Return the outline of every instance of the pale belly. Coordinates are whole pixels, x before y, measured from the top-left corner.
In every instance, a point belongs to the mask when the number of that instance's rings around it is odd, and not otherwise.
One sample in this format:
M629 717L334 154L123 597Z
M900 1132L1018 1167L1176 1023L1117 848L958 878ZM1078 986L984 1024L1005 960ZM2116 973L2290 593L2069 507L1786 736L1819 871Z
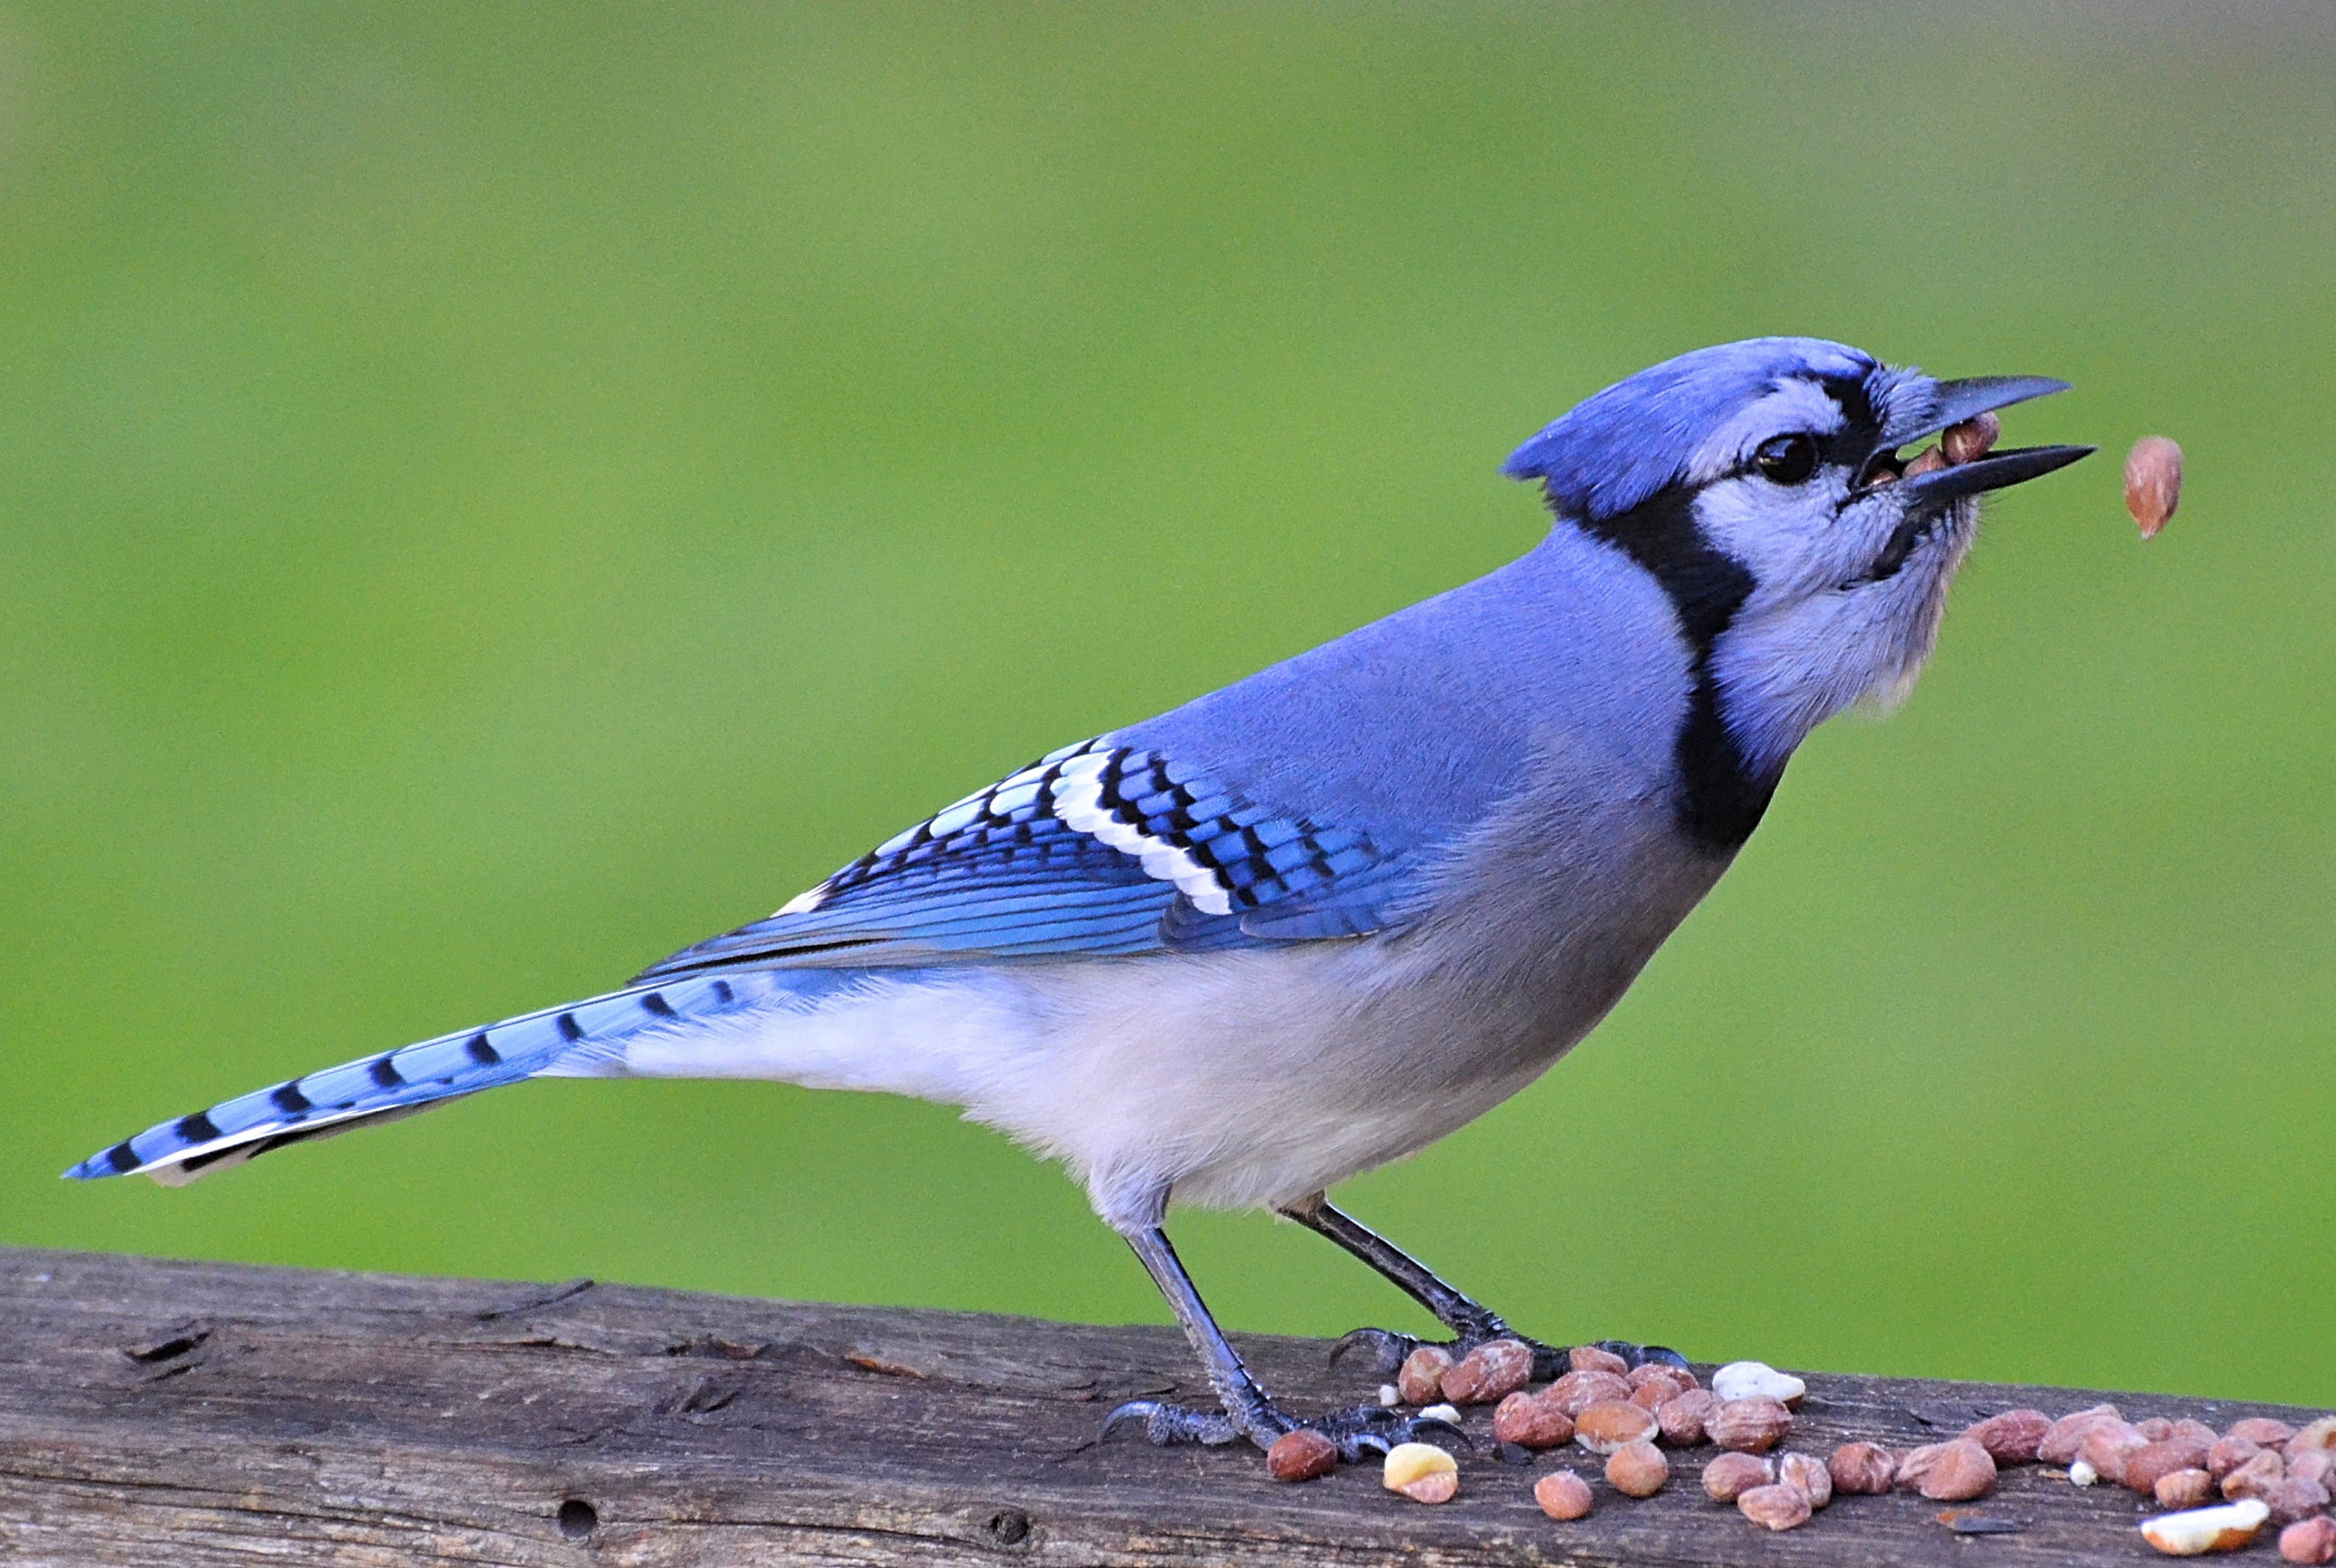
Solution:
M1551 1066L1608 1012L1663 940L1709 888L1726 862L1675 849L1666 834L1599 876L1549 881L1549 867L1519 867L1519 880L1484 884L1476 904L1456 907L1402 935L1185 959L1169 956L1030 974L1044 1066L1030 1075L1007 1074L965 1102L970 1114L1069 1164L1106 1218L1134 1218L1166 1185L1178 1203L1241 1208L1294 1199L1426 1146L1516 1093Z
M878 974L815 1000L784 994L717 1027L649 1036L629 1047L619 1071L638 1076L750 1077L904 1094L954 1105L1068 1167L1108 1221L1147 1223L1167 1202L1241 1208L1292 1200L1422 1147L1489 1110L1543 1073L1601 1018L1727 863L1682 847L1651 803L1624 799L1552 823L1551 806L1521 800L1514 824L1492 823L1454 872L1449 890L1398 934L1231 951Z

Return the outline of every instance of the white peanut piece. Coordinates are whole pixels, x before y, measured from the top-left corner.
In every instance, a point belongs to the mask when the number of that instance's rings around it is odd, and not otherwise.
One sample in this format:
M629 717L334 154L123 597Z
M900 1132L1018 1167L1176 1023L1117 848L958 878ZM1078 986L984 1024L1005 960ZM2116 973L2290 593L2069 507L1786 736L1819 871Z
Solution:
M2159 1552L2177 1555L2198 1555L2212 1552L2233 1551L2250 1543L2269 1517L2270 1510L2261 1500L2248 1499L2235 1503L2160 1516L2144 1521L2139 1528L2145 1539Z
M1722 1367L1713 1374L1709 1387L1717 1398L1722 1402L1761 1397L1776 1399L1789 1408L1796 1407L1807 1393L1805 1380L1776 1370L1761 1361L1745 1360Z
M1449 1501L1458 1491L1457 1464L1452 1454L1437 1446L1421 1443L1403 1443L1390 1448L1384 1462L1382 1477L1385 1487L1421 1503L1440 1504Z

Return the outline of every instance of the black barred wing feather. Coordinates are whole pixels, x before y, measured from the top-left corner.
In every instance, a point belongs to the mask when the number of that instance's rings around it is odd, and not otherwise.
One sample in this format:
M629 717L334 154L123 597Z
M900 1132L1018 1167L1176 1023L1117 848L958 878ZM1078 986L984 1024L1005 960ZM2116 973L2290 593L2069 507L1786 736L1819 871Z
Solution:
M1359 827L1325 824L1261 804L1155 752L1114 745L1107 736L1051 754L880 846L764 920L683 950L645 972L643 979L724 967L891 966L1191 950L1358 935L1384 928L1405 889L1412 856L1385 854Z

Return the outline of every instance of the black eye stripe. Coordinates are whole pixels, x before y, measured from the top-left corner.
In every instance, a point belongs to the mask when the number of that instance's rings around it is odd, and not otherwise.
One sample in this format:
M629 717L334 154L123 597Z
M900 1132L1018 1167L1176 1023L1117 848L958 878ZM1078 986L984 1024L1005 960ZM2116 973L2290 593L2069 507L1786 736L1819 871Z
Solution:
M1880 448L1883 415L1866 380L1857 376L1835 375L1817 378L1816 385L1841 413L1841 424L1830 432L1783 432L1771 442L1803 435L1815 443L1822 466L1842 466L1862 473ZM1745 472L1765 473L1757 455L1746 464Z
M1866 382L1863 377L1839 375L1824 377L1820 383L1825 392L1843 413L1846 433L1863 428L1870 431L1878 430L1880 419Z

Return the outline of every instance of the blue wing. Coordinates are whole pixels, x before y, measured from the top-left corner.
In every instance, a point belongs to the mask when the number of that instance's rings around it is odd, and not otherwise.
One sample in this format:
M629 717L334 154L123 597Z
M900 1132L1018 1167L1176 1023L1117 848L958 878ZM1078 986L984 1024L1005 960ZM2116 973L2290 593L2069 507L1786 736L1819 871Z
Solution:
M1387 928L1395 919L1416 857L1383 852L1359 826L1324 823L1260 803L1156 752L1114 745L1108 735L1053 753L878 847L766 919L683 950L644 972L642 980L720 968L900 965L1185 950L1360 935Z

